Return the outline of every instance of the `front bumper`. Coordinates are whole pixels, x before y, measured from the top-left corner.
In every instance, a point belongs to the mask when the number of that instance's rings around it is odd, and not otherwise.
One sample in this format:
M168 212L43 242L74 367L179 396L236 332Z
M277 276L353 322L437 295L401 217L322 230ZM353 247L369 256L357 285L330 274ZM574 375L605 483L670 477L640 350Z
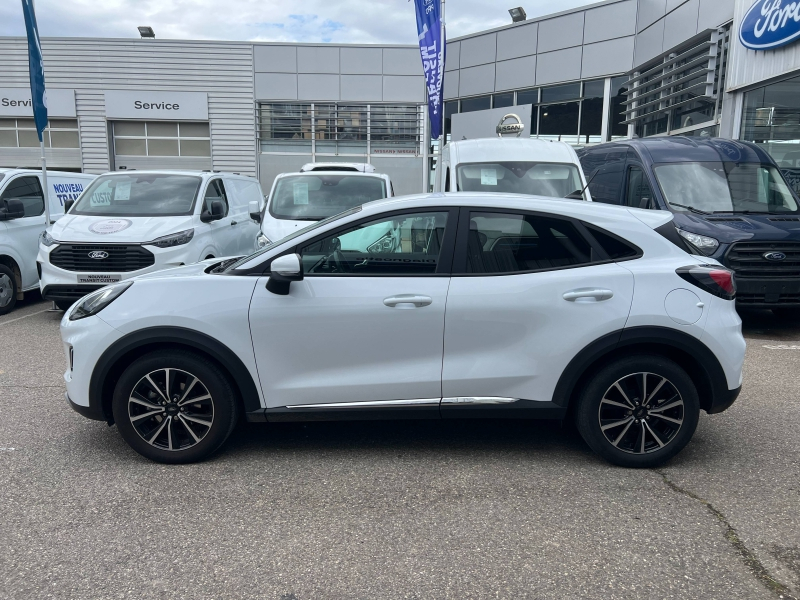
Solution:
M100 408L96 407L78 405L71 400L68 392L65 392L65 398L70 407L77 413L86 418L99 421L107 421L107 419Z
M736 301L738 307L769 308L800 306L800 279L791 279L736 277L737 293Z

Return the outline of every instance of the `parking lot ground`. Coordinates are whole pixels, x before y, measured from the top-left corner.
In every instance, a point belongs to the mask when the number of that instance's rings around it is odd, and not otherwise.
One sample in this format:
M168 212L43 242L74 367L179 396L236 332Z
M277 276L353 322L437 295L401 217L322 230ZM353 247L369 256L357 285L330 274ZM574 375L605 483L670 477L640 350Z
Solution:
M380 422L241 425L222 453L202 465L168 466L151 463L130 450L113 427L84 419L67 408L61 376L65 362L57 331L61 313L46 312L48 303L29 301L0 319L0 598L263 598L279 600L325 598L633 598L774 599L800 596L800 322L779 321L766 311L744 315L748 346L743 394L730 410L718 416L703 415L693 442L675 460L659 470L627 470L607 465L591 453L572 427L553 422Z

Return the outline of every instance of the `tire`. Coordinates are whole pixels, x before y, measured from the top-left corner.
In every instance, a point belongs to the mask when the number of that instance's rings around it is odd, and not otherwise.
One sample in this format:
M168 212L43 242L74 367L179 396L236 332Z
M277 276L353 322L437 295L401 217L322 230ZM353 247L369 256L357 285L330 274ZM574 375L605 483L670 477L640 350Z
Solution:
M147 354L134 361L124 372L117 383L112 400L112 410L115 421L124 440L139 454L156 462L179 464L201 461L209 457L223 445L233 430L239 413L238 398L228 377L217 365L204 357L188 351L176 350L163 350ZM165 395L169 399L169 403L164 402Z
M57 300L55 301L54 301L56 306L59 310L66 311L71 307L74 302L73 301L65 300Z
M592 376L582 393L576 411L576 425L582 437L595 453L611 463L624 467L647 468L658 466L672 458L686 446L692 437L698 424L700 407L696 387L686 372L673 361L659 355L642 355L621 358L605 366ZM647 388L648 402L642 402L645 380Z
M0 263L0 315L4 315L12 311L16 305L18 289L15 274L5 265Z

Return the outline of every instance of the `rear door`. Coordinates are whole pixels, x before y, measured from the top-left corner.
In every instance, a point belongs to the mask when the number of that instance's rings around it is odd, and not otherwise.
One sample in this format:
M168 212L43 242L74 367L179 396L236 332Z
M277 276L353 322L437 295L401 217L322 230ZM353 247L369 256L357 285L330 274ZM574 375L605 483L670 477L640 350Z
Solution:
M443 416L456 416L477 405L495 408L510 406L516 400L539 402L551 401L558 379L569 362L588 344L606 334L622 329L628 317L633 295L633 276L629 271L612 262L582 224L574 220L527 212L486 208L462 210L454 266L447 302L443 367Z

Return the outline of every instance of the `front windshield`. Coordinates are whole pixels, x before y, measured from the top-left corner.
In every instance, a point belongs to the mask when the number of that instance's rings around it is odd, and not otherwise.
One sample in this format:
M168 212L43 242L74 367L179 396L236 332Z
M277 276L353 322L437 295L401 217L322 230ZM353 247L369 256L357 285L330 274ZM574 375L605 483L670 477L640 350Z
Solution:
M192 213L198 189L202 181L200 177L170 174L139 174L131 173L101 176L95 180L78 199L70 214L102 216L175 216L188 215Z
M317 228L327 225L327 224L342 218L361 211L362 206L357 206L348 210L332 216L320 221L315 222L281 239L274 241L250 255L244 257L229 265L224 271L231 271L236 269L253 259L269 251L278 245L289 241Z
M656 165L654 169L666 201L677 211L693 211L732 213L783 213L796 212L798 207L781 175L774 166L754 163L713 162L684 162Z
M482 192L498 192L563 198L576 191L580 192L583 186L577 166L570 164L531 162L511 162L464 163L457 166L457 191Z
M379 177L349 174L317 173L285 177L278 180L269 207L270 214L277 219L298 220L320 220L337 214L348 209L372 201L387 197L385 181Z

